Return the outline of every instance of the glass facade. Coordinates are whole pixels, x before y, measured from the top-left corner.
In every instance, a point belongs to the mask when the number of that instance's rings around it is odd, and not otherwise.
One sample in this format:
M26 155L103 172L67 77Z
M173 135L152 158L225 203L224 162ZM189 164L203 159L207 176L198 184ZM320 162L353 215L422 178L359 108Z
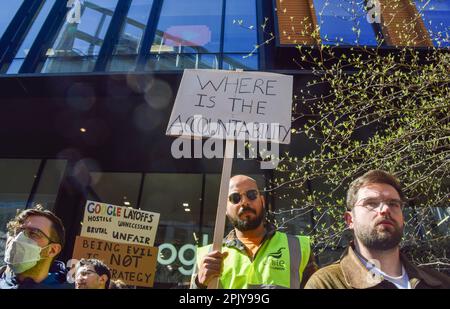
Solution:
M79 21L66 18L53 43L46 53L47 58L41 71L43 73L80 72L92 72L101 48L104 42L105 36L109 26L118 0L93 0L81 2L80 8L80 17Z
M25 0L8 0L10 1L5 2L0 5L1 9L0 10L0 37L2 36L8 26L15 15L20 6L23 2Z
M7 74L17 74L27 55L35 39L45 20L48 16L51 9L55 3L56 0L45 0L43 4L37 14L36 18L30 28L21 44L15 57L12 61L7 71Z
M198 68L219 68L218 64L219 62L218 57L221 47L221 39L222 1L218 0L198 0L190 1L164 0L154 38L150 52L152 56L147 64L149 68L163 69Z
M224 52L222 68L231 70L238 69L247 69L258 68L258 50L255 48L258 43L257 38L257 28L259 28L255 12L256 12L255 1L227 0L226 3L226 13L224 29Z
M6 223L16 215L17 210L24 209L33 202L40 203L45 207L52 210L55 204L60 183L65 169L66 161L62 160L19 159L0 159L0 265L4 264L3 259L6 237Z
M418 10L421 15L425 25L430 34L430 36L433 42L434 46L439 47L450 47L449 29L450 31L450 1L446 0L415 0L416 5Z
M40 160L1 159L0 162L0 191L0 207L1 211L0 216L0 229L3 239L6 231L6 224L12 216L13 218L17 209L24 209L27 204L31 190L33 184L40 164ZM9 176L14 174L14 177Z
M174 0L74 0L69 2L52 0L36 0L40 4L26 13L33 18L27 19L23 16L16 16L24 0L0 2L0 36L2 36L13 19L17 22L23 18L28 24L19 31L5 51L15 55L1 58L1 74L36 73L65 73L114 71L119 72L163 70L176 71L186 68L258 70L261 66L260 43L258 37L262 36L260 24L264 16L258 16L258 0L196 0L190 1ZM323 42L330 45L377 45L378 26L368 22L365 1L343 1L313 0L314 9L320 29L320 35ZM414 0L436 47L446 47L450 45L448 35L450 15L450 2L443 0Z
M139 52L142 44L146 27L153 4L153 0L133 0L130 7L127 15L123 23L122 23L120 31L118 35L118 41L114 48L113 53L108 68L109 71L125 71L134 70Z
M175 0L164 0L155 35L150 52L150 58L147 64L147 68L165 70L181 69L185 68L244 69L248 70L257 69L257 54L249 55L253 50L257 42L256 21L256 5L254 0L239 1L233 0L199 0L182 2ZM243 26L244 21L247 26ZM226 56L227 61L223 61Z
M436 222L436 227L437 231L434 232L442 233L440 234L450 236L450 207L438 207L434 209L434 213L437 223Z
M36 187L36 191L33 195L33 200L39 203L50 209L54 209L56 205L56 201L60 185L65 173L67 162L67 160L53 159L51 160L46 160L43 169L40 179Z
M193 1L171 0L87 0L83 1L75 0L67 8L55 0L39 0L42 2L38 10L34 12L34 17L14 56L1 70L7 74L16 74L20 72L61 73L68 73L102 71L122 72L148 70L181 70L185 68L203 68L256 70L259 66L258 53L256 49L258 34L256 0L197 0ZM16 12L22 1L16 1L4 11L5 4L0 4L2 15L0 30L4 31ZM37 52L38 64L21 68L34 42L38 37L46 48ZM66 10L65 15L50 16L50 10L56 7L53 14L59 10Z
M315 0L313 1L318 24L320 28L320 35L323 43L332 45L336 44L345 45L365 45L370 46L377 45L376 35L373 26L366 20L367 12L365 6L365 1L341 1Z

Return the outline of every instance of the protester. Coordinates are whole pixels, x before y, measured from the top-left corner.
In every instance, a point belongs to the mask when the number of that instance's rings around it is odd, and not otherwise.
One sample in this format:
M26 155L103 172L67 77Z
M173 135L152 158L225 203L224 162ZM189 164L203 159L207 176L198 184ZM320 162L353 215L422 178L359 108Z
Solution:
M347 195L347 211L345 215L345 221L354 234L354 240L346 250L339 261L316 272L308 281L305 288L328 289L332 288L347 289L389 288L410 289L433 288L450 288L450 277L429 268L416 266L402 254L399 245L403 235L404 224L403 207L405 200L400 183L396 177L384 171L378 170L371 170L351 183Z
M6 265L0 268L0 289L32 289L37 288L42 289L49 288L53 289L64 288L72 288L73 286L66 282L66 277L67 271L63 262L55 260L55 259L64 247L65 239L65 230L61 220L55 214L48 210L44 209L41 205L37 205L36 207L24 210L18 213L14 219L7 223L8 234L5 249L5 254L4 261Z
M222 251L211 251L211 246L199 248L197 254L197 261L191 281L191 288L206 288L211 279L215 277L220 277L220 288L301 288L317 268L311 253L309 238L305 236L292 236L276 231L274 226L265 221L265 204L264 197L260 194L255 180L245 175L237 175L230 179L227 209L227 216L234 228L223 241Z

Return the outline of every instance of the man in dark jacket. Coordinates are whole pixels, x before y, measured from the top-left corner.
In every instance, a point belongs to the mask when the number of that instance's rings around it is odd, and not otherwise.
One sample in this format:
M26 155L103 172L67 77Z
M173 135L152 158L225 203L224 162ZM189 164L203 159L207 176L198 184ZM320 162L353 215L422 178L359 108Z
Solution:
M450 277L428 268L414 266L400 251L399 244L403 235L404 220L402 211L405 199L398 179L383 170L371 170L351 183L347 196L347 211L344 216L348 227L354 232L354 240L339 261L316 272L308 281L305 288L315 289L313 288L327 289L338 288L342 289L395 288L405 289L424 288L450 288Z
M62 223L60 219L50 211L45 209L40 206L33 208L24 210L16 215L16 217L7 224L8 234L5 251L5 260L6 266L0 267L0 289L19 289L72 288L74 287L66 282L66 269L64 263L54 260L61 251L64 245L65 235L65 231Z

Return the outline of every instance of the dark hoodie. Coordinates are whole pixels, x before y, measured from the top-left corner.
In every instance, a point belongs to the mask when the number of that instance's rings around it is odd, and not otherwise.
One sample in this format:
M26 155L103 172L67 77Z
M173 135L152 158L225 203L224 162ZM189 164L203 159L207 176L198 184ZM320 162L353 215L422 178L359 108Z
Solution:
M15 273L6 271L6 266L0 267L0 289L70 289L74 288L73 284L69 284L66 280L67 270L64 263L61 261L54 261L49 270L48 278L39 283L34 282L32 279L26 279L22 282L18 281Z

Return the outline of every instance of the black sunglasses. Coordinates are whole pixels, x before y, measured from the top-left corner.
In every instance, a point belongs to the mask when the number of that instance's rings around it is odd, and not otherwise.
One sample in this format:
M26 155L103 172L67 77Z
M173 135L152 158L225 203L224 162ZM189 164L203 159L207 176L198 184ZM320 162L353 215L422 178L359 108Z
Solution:
M228 197L229 201L233 204L238 204L241 200L241 196L245 194L248 199L252 201L256 199L258 196L258 191L254 189L250 190L248 190L248 191L242 194L237 192L231 193Z

